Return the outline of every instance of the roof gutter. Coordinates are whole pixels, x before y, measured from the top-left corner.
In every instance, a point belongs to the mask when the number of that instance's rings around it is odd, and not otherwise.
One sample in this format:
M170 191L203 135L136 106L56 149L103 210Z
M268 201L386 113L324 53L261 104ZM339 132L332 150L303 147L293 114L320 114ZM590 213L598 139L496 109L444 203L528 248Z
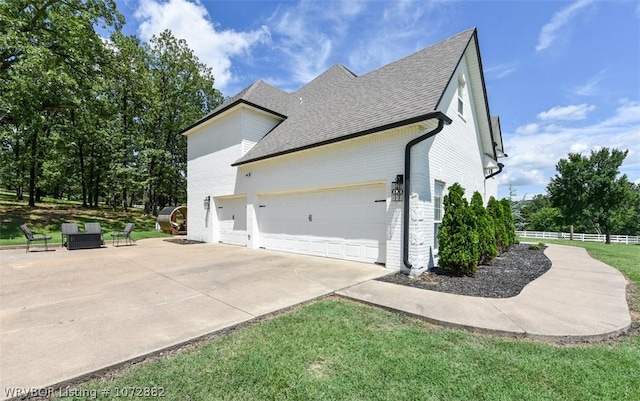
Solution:
M432 137L441 132L445 124L451 124L452 120L440 111L431 113L430 118L434 118L438 119L438 124L436 128L412 140L406 144L405 149L404 178L404 187L403 198L404 202L403 209L403 262L405 267L410 271L413 267L409 260L409 204L411 189L411 149L417 144Z
M504 164L502 163L498 163L498 170L492 173L485 177L485 180L493 177L501 173L504 167Z

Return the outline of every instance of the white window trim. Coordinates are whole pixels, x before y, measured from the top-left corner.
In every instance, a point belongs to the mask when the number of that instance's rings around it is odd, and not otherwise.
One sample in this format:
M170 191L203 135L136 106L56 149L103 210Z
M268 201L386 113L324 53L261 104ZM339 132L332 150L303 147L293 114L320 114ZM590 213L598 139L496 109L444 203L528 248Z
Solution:
M466 84L466 79L463 73L458 76L457 98L458 102L457 106L457 110L458 114L462 119L466 121L464 115L464 108L465 104L464 100L465 96L464 96Z

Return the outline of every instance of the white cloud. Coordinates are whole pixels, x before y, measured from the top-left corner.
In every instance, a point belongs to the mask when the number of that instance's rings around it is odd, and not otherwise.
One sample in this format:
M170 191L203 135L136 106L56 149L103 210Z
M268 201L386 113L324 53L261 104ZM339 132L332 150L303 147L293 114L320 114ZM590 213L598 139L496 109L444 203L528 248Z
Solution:
M572 153L580 153L584 152L589 149L588 145L584 143L574 143L570 145L569 151Z
M366 28L358 34L359 38L350 44L348 63L353 70L365 73L399 59L419 50L431 44L429 40L439 32L442 25L446 25L448 20L439 13L438 18L434 18L435 11L449 5L438 1L416 1L406 0L394 2L373 2L382 9L368 13L368 20L362 25ZM429 20L430 24L425 24L424 20Z
M512 168L514 169L505 170L502 174L498 175L498 185L503 186L513 185L514 186L543 186L548 183L549 177L546 177L542 171L538 170L526 170L519 168Z
M337 4L335 8L330 4L310 2L301 2L292 7L280 6L268 21L274 36L274 49L284 54L282 66L290 72L292 82L300 84L307 83L329 67L328 63L333 49L333 42L342 35L346 28L344 19L354 17L359 11L359 7Z
M554 107L548 111L542 112L538 114L538 118L545 121L552 120L582 120L586 118L588 113L595 110L596 106L592 105L584 104L578 105L571 105L562 107L558 106Z
M535 123L531 123L524 126L518 127L515 132L520 135L528 135L537 133L540 129L540 125Z
M571 19L575 17L581 9L592 3L592 0L578 0L554 14L550 22L544 25L539 36L538 43L536 46L536 51L541 51L546 49L553 44L563 27L570 23Z
M628 125L631 124L640 124L640 102L633 102L627 101L617 108L615 115L601 124L604 126Z
M600 87L600 83L606 70L599 71L599 73L592 77L585 83L574 88L573 92L578 95L583 96L597 96L602 94L602 90Z
M263 26L260 30L244 32L239 32L232 30L217 30L211 19L207 9L197 0L171 0L164 2L153 0L141 0L133 16L139 21L139 35L145 41L169 28L175 37L185 40L201 61L211 67L216 81L216 87L223 89L233 81L234 77L231 69L233 57L248 54L251 48L258 43L265 43L269 41L270 35L268 28Z
M491 66L487 68L484 68L484 72L486 76L489 76L493 78L499 79L504 78L514 73L517 69L515 64L511 63L512 64L502 64Z
M632 182L640 177L640 102L626 101L616 109L612 116L598 123L573 126L554 124L545 124L533 123L518 128L515 133L504 132L506 149L510 156L502 161L506 166L500 182L503 186L509 183L519 186L534 185L544 185L555 173L555 166L561 158L566 158L569 153L581 153L587 155L592 151L604 147L630 151L621 168L621 172L627 174ZM535 128L535 132L528 132L532 135L521 135L529 130Z
M272 36L274 53L282 55L281 65L288 71L291 81L286 89L295 89L292 84L300 85L307 83L335 63L341 63L351 70L360 75L426 47L430 37L444 21L432 18L428 15L435 7L439 7L439 1L413 1L379 2L345 1L305 1L280 4L268 22ZM437 21L429 24L424 24L425 20Z

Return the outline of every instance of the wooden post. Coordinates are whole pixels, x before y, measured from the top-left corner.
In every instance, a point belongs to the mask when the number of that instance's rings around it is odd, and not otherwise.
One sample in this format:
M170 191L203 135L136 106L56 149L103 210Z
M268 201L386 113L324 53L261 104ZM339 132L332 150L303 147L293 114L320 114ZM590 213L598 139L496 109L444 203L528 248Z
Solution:
M574 227L573 225L570 225L570 240L573 241Z

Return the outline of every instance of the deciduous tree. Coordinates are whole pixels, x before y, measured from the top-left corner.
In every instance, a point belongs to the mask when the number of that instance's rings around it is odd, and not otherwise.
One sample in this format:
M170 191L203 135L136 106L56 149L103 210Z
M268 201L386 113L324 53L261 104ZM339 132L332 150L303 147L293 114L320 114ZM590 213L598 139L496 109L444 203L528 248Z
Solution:
M592 151L589 157L576 153L569 153L568 158L560 160L556 166L557 173L547 187L553 206L558 207L569 224L577 222L591 223L595 228L604 232L606 236L606 243L610 244L610 236L612 232L623 227L626 222L634 216L635 210L633 185L628 180L626 175L620 175L619 169L629 152L616 149L603 148L596 151Z
M0 5L0 92L2 96L0 102L0 124L10 122L17 128L16 133L21 136L15 144L22 142L26 148L20 155L28 161L29 187L29 204L34 207L38 182L42 175L43 161L49 148L52 128L58 113L78 107L85 100L82 96L96 75L100 74L105 62L103 41L94 28L100 26L106 29L119 30L124 18L116 10L115 2L111 0L4 0Z

